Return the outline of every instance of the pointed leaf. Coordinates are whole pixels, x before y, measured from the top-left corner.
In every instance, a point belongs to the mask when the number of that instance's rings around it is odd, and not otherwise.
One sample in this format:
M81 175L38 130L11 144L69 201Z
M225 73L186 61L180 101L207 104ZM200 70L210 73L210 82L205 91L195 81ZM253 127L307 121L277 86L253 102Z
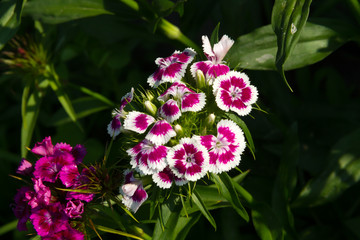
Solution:
M340 20L324 19L313 19L308 21L303 30L298 42L290 55L284 65L285 71L303 67L320 61L326 57L353 37L357 29ZM270 24L256 29L252 32L248 34L240 36L236 41L226 56L227 61L231 68L240 68L256 70L276 70L275 61L277 46L276 37Z
M210 38L210 42L211 46L212 46L217 43L219 42L219 38L218 36L219 32L220 22L219 22L214 29L212 33Z
M197 206L201 212L205 217L211 224L214 228L216 231L216 223L214 219L208 210L201 198L200 194L195 190L194 190L191 196L193 201Z
M60 81L56 81L56 79L50 79L49 82L52 89L55 93L57 96L59 101L70 118L73 122L76 122L77 118L76 114L74 110L71 102L68 96L64 91L63 88L59 82Z
M297 207L312 207L332 201L341 195L344 191L360 181L360 150L359 146L360 138L360 128L339 140L331 150L329 158L329 163L322 173L322 174L308 182L301 192L297 199L293 202L292 206Z
M225 198L231 203L234 209L245 221L249 221L249 216L247 212L244 207L243 207L235 190L232 180L228 175L227 173L222 173L219 175L215 174L211 174L213 180L219 189L221 194Z
M20 24L23 5L26 1L20 0L4 0L0 2L0 49L2 49L9 39L10 40L15 34Z
M21 154L22 158L25 158L28 152L26 148L31 146L30 145L31 141L36 122L39 114L41 101L43 97L43 93L39 91L36 91L31 94L30 95L26 103L26 107L23 107L24 111L25 111L23 115L21 133Z
M101 231L114 234L123 236L128 237L135 239L143 240L141 239L144 239L135 235L124 232L114 229L99 225L95 225L96 229L100 230Z
M24 8L24 15L31 15L36 19L40 19L44 22L52 24L56 24L87 17L91 17L103 14L114 14L109 11L105 9L103 0L53 0L49 1L45 0L34 0L27 2Z
M278 48L276 56L276 66L283 79L289 87L291 89L286 80L284 72L284 64L294 48L298 41L303 28L304 27L308 17L310 8L311 0L275 0L274 6L272 12L272 26L275 33L277 37L277 44Z

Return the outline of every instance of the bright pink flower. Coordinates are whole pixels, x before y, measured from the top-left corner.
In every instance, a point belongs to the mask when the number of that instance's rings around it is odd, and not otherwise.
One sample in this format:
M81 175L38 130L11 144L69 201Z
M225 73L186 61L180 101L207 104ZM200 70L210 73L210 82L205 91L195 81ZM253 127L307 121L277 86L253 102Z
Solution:
M120 192L122 195L122 203L129 209L135 213L142 204L148 197L148 195L144 189L142 185L142 182L134 177L133 172L127 169L124 173L124 179L125 179L124 183L120 188Z
M158 98L158 100L166 102L161 106L159 113L164 119L171 123L176 120L180 118L181 112L185 112L189 111L196 112L202 110L206 103L206 97L204 93L196 93L190 89L183 83L179 82L175 82L162 94Z
M239 72L232 71L227 74L219 77L215 79L213 86L213 94L214 92L216 102L219 108L227 112L230 110L236 112L238 115L243 116L249 114L252 108L251 105L257 101L258 93L256 87L250 85L249 79L247 75Z
M130 163L132 167L139 170L143 174L147 175L152 174L158 172L162 170L166 167L167 163L166 164L167 147L162 145L155 145L150 141L145 139L132 148L127 150L127 152L131 157Z
M240 155L244 150L246 146L245 140L243 132L237 124L230 120L221 120L217 125L217 137L212 135L200 136L199 139L202 145L206 147L209 151L210 160L209 161L209 171L217 174L226 171L228 171L238 165L240 161Z
M73 180L71 189L78 190L86 190L88 189L88 185L90 182L89 177L94 174L95 169L91 168L87 169L88 168L84 168L80 174ZM72 191L68 191L66 195L66 200L71 200L75 199L83 201L88 202L92 201L94 197L94 193L88 193Z
M17 170L16 171L17 174L25 175L30 176L33 172L34 169L32 164L30 162L23 158Z
M165 189L170 188L174 181L177 186L181 186L187 183L188 181L182 178L178 178L172 171L169 167L167 167L163 170L157 173L154 173L152 176L153 181L155 182L158 187Z
M155 62L159 68L149 77L147 81L151 87L157 88L161 84L167 82L172 82L180 81L184 75L188 64L192 61L195 55L196 54L194 50L190 48L186 48L183 52L175 51L170 57L162 58L157 58Z
M84 204L82 201L78 200L70 201L72 200L68 201L64 210L66 214L69 218L81 218L84 211Z
M74 229L69 226L67 229L56 233L50 236L43 237L42 240L79 240L83 240L84 238L84 234Z
M81 163L82 163L83 159L85 156L87 152L86 153L86 148L82 145L81 144L77 144L73 149L72 147L71 154L73 155L75 164L78 165Z
M53 146L51 141L51 137L49 136L50 137L45 137L42 142L40 142L36 143L34 147L33 147L31 151L36 154L44 156L48 156L53 154L54 152L54 146Z
M208 169L209 161L209 155L207 149L203 146L194 138L183 138L179 140L179 144L168 150L167 161L172 171L177 177L182 178L189 181L194 181L198 180L203 177L206 173Z
M228 66L223 64L223 59L233 44L235 42L226 35L224 35L219 42L212 47L209 40L207 36L202 36L203 46L202 44L204 53L208 60L204 61L197 62L192 65L190 70L194 78L196 78L196 72L200 69L208 80L210 85L212 84L212 80L217 77L225 74L229 72L230 70Z
M60 172L59 177L62 182L66 187L70 187L74 185L76 181L80 174L78 170L77 165L73 164L71 164L63 167Z
M68 220L67 216L65 215L64 210L60 203L61 202L57 202L46 206L42 208L34 209L30 217L35 229L40 236L50 236L58 232L65 230L69 227Z
M14 213L15 217L19 219L17 225L17 229L20 231L27 231L26 223L28 220L31 214L31 208L29 204L28 203L29 201L35 193L34 192L30 187L25 186L19 189L18 189L16 194L14 198L15 203L13 209L12 209Z

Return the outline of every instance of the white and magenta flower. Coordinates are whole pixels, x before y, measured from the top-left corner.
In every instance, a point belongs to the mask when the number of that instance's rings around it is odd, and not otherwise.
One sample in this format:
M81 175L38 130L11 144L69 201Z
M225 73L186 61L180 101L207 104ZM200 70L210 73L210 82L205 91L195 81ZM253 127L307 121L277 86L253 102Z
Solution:
M167 167L163 170L161 171L152 175L152 178L158 187L165 189L170 188L174 181L177 186L181 186L187 183L188 181L183 178L180 178L176 176L175 175L169 167Z
M150 175L158 172L163 170L167 165L166 161L166 157L168 149L166 146L153 144L150 140L145 139L139 143L132 148L128 149L127 152L131 157L130 163L132 167L139 170L142 174L146 175Z
M118 109L114 109L112 113L113 117L113 118L109 124L108 123L107 129L108 133L111 137L115 137L121 133L122 129L122 125L120 119L125 117L125 115L126 115L124 110L125 106L133 100L134 92L134 88L132 88L131 91L123 96L120 103L120 107Z
M148 128L149 126L153 124L152 128L149 131L145 137L148 140L157 145L162 145L167 143L172 137L176 136L176 132L175 132L170 124L165 120L160 120L156 121L156 119L151 116L141 112L135 111L131 111L127 116L124 122L124 129L129 130L136 132L140 134L144 133Z
M243 116L249 114L252 108L251 105L256 102L258 97L258 93L256 87L251 85L248 77L245 73L235 72L237 71L232 71L227 74L216 78L213 85L213 92L215 96L217 105L219 108L227 112L230 110L236 112L238 115Z
M219 173L228 171L238 165L240 161L240 156L244 150L246 146L245 140L243 132L237 124L230 120L221 120L217 125L217 136L210 135L202 136L198 137L201 144L209 150L209 171L217 174Z
M206 148L199 143L196 138L183 138L179 140L179 144L168 150L167 161L172 172L179 178L183 178L189 181L194 181L198 180L203 177L206 173L208 169L209 161L209 154Z
M223 59L233 44L235 42L226 35L224 35L219 42L212 47L209 40L207 36L202 36L203 48L204 53L208 60L206 61L202 61L194 63L191 67L190 70L193 77L196 78L196 72L199 70L203 72L205 76L208 81L209 85L211 85L214 78L225 74L230 71L229 67L223 63Z
M164 58L157 58L155 61L156 65L158 65L158 69L149 77L147 81L151 87L156 88L161 84L167 82L172 82L180 81L184 75L188 64L192 61L196 53L192 48L186 48L183 52L175 51L171 56Z
M133 172L128 169L124 171L124 174L125 180L123 185L120 188L120 192L122 195L122 203L129 209L135 213L144 201L148 198L148 194L146 192L143 187L142 182L134 177Z
M179 82L175 82L162 94L158 98L159 102L160 101L166 102L159 108L159 114L170 123L180 118L182 112L192 111L193 112L197 112L203 109L206 103L206 97L205 93L197 93L190 89L183 83Z

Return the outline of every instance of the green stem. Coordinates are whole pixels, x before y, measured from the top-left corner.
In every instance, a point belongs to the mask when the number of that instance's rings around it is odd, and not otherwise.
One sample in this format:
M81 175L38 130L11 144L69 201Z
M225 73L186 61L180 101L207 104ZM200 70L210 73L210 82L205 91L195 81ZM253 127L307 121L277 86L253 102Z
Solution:
M347 0L347 3L349 7L350 11L352 11L353 14L356 19L357 22L360 26L360 2L357 0Z

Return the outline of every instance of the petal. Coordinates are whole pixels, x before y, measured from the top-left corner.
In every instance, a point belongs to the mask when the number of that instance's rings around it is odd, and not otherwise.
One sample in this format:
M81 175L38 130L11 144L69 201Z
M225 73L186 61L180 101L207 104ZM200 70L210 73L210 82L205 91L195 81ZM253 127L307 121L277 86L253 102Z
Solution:
M215 53L217 63L220 63L223 59L229 50L232 46L234 42L234 41L227 36L228 35L223 35L221 39L218 43L214 44L213 51L214 55Z
M181 111L184 112L188 111L197 112L203 109L206 103L206 97L205 93L187 93L189 94L185 94L182 98L181 105Z
M142 187L143 186L139 186L139 188L135 191L133 196L132 197L124 196L122 199L122 203L129 209L135 213L136 213L138 209L142 204L148 198L148 194L146 192Z
M166 120L171 123L180 118L181 114L181 113L176 101L172 99L169 99L167 102L160 107L160 111L159 112L161 117L162 117Z
M121 101L119 109L120 111L129 103L133 100L134 90L134 88L131 88L131 91L123 96L121 99Z
M203 51L204 53L209 60L215 59L215 53L213 52L211 44L208 37L206 36L202 36L202 40L203 44L202 43Z
M242 99L237 99L233 101L230 107L230 111L231 110L235 112L240 116L244 116L249 114L250 113L252 109L251 105L246 105L240 100Z
M152 178L154 182L155 182L158 187L165 189L170 188L172 184L172 182L174 178L175 177L170 168L166 167L165 169L159 172L152 175Z
M230 70L230 69L227 65L221 64L214 64L216 65L211 65L208 70L207 73L206 77L208 78L212 78L213 79L219 76L227 74Z
M216 143L216 137L212 135L206 135L204 136L200 136L200 141L201 145L202 145L208 150L214 147Z
M59 174L59 177L62 182L66 187L70 187L74 185L75 181L75 180L80 174L76 165L74 164L70 164L72 165L67 165L62 168Z
M33 147L31 151L36 154L44 156L48 156L52 154L53 154L53 148L54 148L51 141L51 137L49 136L50 137L46 137L40 142L36 143L34 147Z
M180 82L174 82L165 92L158 97L158 100L161 101L166 101L171 96L176 99L181 99L184 94L189 93L194 93L194 91L193 91L187 87L186 86L184 83Z
M145 132L146 130L155 120L152 116L136 111L133 111L129 113L124 121L124 129L129 130L131 130L141 134Z
M127 196L132 197L137 189L138 189L139 183L137 182L133 182L125 184L120 187L120 192L123 196Z
M17 174L26 175L31 175L31 173L32 173L34 169L32 163L31 163L25 159L23 158L19 166L16 171Z
M121 130L121 123L119 118L118 117L114 117L108 125L107 128L108 133L111 137L115 137L120 134Z
M251 85L242 90L241 100L247 105L248 105L252 104L256 102L258 97L258 93L257 88Z
M165 120L159 120L161 121L157 121L146 136L145 138L149 140L153 143L159 145L163 145L167 143L172 137L176 136L176 132L175 132L170 124Z
M197 62L191 65L190 70L191 73L194 79L195 78L196 80L196 74L197 70L201 70L206 77L206 75L209 69L212 65L211 61L199 61L201 62Z
M217 93L216 96L215 100L217 104L218 107L222 110L228 112L233 103L232 98L229 92L225 90L220 89Z
M147 82L149 83L150 87L156 88L161 84L165 82L162 78L163 74L165 70L166 69L158 68L153 74L148 77Z

